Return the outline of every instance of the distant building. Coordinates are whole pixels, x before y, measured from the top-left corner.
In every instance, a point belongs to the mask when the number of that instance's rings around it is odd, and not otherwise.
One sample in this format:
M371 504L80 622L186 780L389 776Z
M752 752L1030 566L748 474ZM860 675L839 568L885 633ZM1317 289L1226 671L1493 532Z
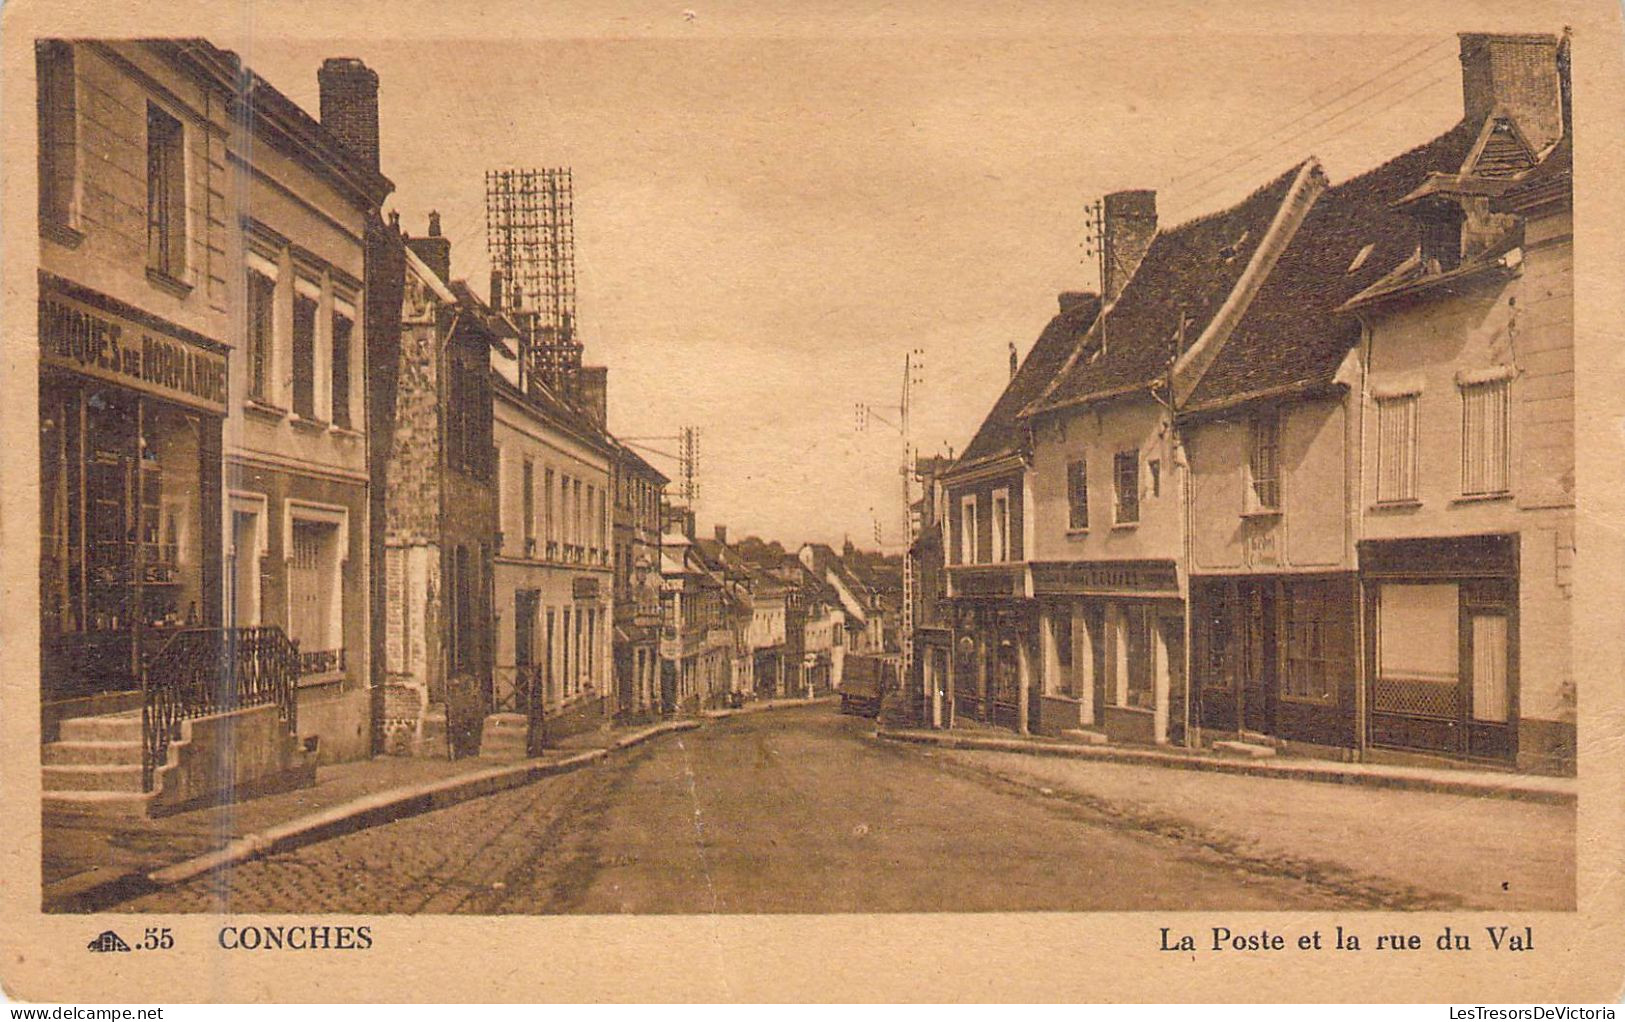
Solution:
M611 490L613 495L614 637L614 659L617 713L625 717L639 717L659 713L659 676L661 536L660 510L669 479L624 443L617 445Z

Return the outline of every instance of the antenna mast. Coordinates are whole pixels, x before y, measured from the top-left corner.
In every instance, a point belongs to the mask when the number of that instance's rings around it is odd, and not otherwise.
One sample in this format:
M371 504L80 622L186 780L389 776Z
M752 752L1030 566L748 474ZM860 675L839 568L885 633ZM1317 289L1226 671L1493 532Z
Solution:
M493 273L501 275L501 307L512 316L522 333L521 376L524 384L539 380L562 394L572 390L581 365L582 346L576 339L576 288L574 254L572 171L568 168L486 171L486 221L488 248Z

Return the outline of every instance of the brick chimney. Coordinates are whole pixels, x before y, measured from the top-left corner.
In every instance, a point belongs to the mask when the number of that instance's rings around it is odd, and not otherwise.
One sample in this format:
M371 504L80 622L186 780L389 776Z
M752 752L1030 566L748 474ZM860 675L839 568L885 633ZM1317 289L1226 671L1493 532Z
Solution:
M722 524L718 524L714 526L714 534L716 542L723 545L727 545L727 526Z
M576 373L577 399L582 409L599 428L603 429L607 423L607 366L583 366Z
M1104 301L1108 303L1115 301L1139 265L1154 238L1157 228L1156 192L1152 190L1128 190L1106 194L1103 204L1103 240L1105 271L1102 286Z
M426 237L406 237L406 244L418 257L446 283L450 283L450 262L451 244L449 239L442 236L439 212L430 211L428 218L428 232Z
M504 275L500 269L492 269L490 273L490 292L489 303L492 310L500 312L504 310Z
M375 173L380 167L378 103L378 75L358 58L326 58L318 72L320 121L342 146Z
M1560 39L1555 35L1459 33L1465 118L1476 126L1498 109L1509 115L1532 146L1539 150L1560 138L1563 130L1562 91L1558 67Z

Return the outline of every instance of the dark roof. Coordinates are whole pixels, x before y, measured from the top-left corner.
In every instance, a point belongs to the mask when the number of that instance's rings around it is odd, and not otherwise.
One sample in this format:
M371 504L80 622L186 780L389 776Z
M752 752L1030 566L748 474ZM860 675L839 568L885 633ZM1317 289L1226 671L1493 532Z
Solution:
M1089 299L1059 313L1050 320L954 467L963 467L1016 452L1023 440L1019 414L1026 405L1037 398L1077 347L1098 314L1100 306L1099 297L1091 295Z
M1444 134L1365 173L1326 190L1319 197L1227 341L1186 402L1185 408L1234 402L1249 396L1297 386L1310 387L1329 383L1360 334L1356 316L1338 310L1346 301L1391 273L1414 255L1418 241L1415 220L1393 207L1432 173L1457 173L1478 138L1479 126L1463 121ZM1349 269L1368 244L1372 248L1355 270Z
M1099 317L1081 356L1074 357L1030 410L1039 411L1149 386L1167 373L1182 335L1185 347L1195 342L1232 291L1289 194L1304 165L1298 163L1234 206L1158 233L1122 293ZM1099 345L1102 329L1105 333L1104 353ZM1186 318L1181 332L1181 312Z
M518 340L517 330L506 317L493 311L469 286L464 279L449 281L448 287L457 299L460 309L466 314L472 317L487 335L492 346L510 359L516 357L514 351L504 342L509 339Z

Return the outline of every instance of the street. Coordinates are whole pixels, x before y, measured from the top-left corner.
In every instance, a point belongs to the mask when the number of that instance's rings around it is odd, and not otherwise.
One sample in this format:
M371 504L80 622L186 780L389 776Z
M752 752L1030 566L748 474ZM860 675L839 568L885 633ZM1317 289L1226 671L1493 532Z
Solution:
M715 720L702 730L660 738L615 759L529 786L258 860L129 902L135 911L422 913L768 913L1185 909L1315 909L1393 905L1391 892L1326 874L1272 869L1270 863L1072 800L1055 798L925 750L873 742L871 722L819 706ZM1297 782L1270 782L1289 797Z

